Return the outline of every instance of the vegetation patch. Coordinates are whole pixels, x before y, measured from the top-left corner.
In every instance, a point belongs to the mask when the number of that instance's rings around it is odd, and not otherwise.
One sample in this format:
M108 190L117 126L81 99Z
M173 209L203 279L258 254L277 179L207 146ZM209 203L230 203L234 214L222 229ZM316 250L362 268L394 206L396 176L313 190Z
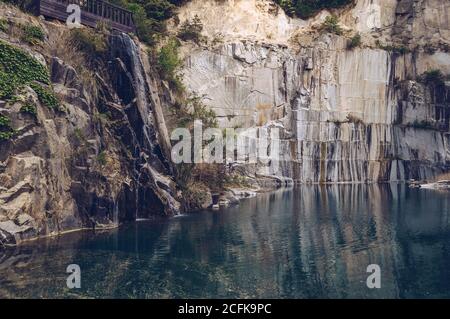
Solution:
M178 124L183 127L188 127L193 126L194 120L200 120L205 127L210 128L217 128L218 124L217 120L216 113L208 108L202 101L201 97L195 94L187 99L184 106L180 108L176 111L176 115L178 120Z
M406 46L404 45L394 45L396 44L388 45L383 44L378 40L377 39L376 44L380 49L391 52L396 53L403 55L408 53L412 51Z
M17 102L19 102L23 101L20 95L19 93L19 95L15 95L11 97L11 98L7 100L8 103L13 104Z
M81 50L89 56L97 56L105 54L107 51L108 46L105 34L103 32L91 29L92 28L76 28L71 30L71 38L76 45Z
M330 15L332 16L327 16L321 27L321 30L325 32L332 33L337 35L341 35L343 34L343 30L339 24L339 18L335 15Z
M183 201L184 205L187 210L192 211L198 210L202 208L203 203L208 200L209 188L204 184L198 181L188 181L190 182L183 187L181 187L183 196Z
M0 70L0 98L5 98L7 99L12 98L14 91L16 87L15 83L13 82L8 74Z
M427 71L419 77L419 81L429 86L441 86L445 85L445 82L446 78L442 71L435 69Z
M420 120L415 120L410 126L417 129L431 130L436 129L436 125L430 121L425 120L419 121Z
M226 176L226 172L225 165L221 164L178 164L176 170L176 174L177 184L179 185L183 195L183 202L186 209L191 211L200 209L208 199L210 191L215 192L219 192L223 190L225 186Z
M186 209L191 210L199 209L206 202L209 191L216 192L223 190L227 177L225 164L219 163L210 163L193 164L185 163L177 165L176 174L177 184L180 185L183 195L183 201ZM190 130L192 135L194 125L194 121L199 120L205 128L217 128L218 124L215 112L209 109L202 101L198 95L194 94L183 102L184 105L181 106L174 111L179 127L185 127ZM204 147L210 141L203 141Z
M0 141L4 141L9 140L13 137L15 133L14 131L6 132L0 131Z
M235 173L236 174L231 174L224 177L224 186L232 188L233 187L248 187L248 188L252 186L246 177Z
M160 38L166 34L166 30L165 21L174 16L177 8L178 7L190 1L191 0L111 0L110 2L121 6L133 12L133 17L137 30L137 34L141 41L143 41L151 45L155 44Z
M21 27L23 32L22 36L22 40L30 44L35 45L41 42L45 39L45 34L42 28L38 26L30 25L25 25Z
M34 82L30 84L30 86L36 93L40 102L44 105L51 109L59 109L59 102L58 100L53 93L46 88L45 88L41 85L37 83Z
M5 32L7 32L9 30L9 26L8 21L4 19L0 19L0 31Z
M0 141L3 141L11 139L14 136L15 132L12 128L10 124L10 119L6 116L0 114Z
M21 113L28 114L35 116L37 115L37 110L35 105L29 102L27 102L21 107L20 111Z
M158 54L158 66L160 75L163 79L168 81L171 87L180 93L185 89L180 78L176 73L177 69L181 66L182 63L179 57L179 43L177 39L171 38L168 43L161 48Z
M3 115L0 115L0 128L9 128L10 126L10 119L7 117Z
M196 43L200 43L202 39L201 33L203 30L203 25L198 15L196 15L193 20L187 20L183 23L179 32L178 35L179 38L184 41L192 41Z
M106 153L107 152L103 151L99 153L97 157L97 161L101 166L105 166L107 163Z
M287 14L291 16L296 16L305 19L312 17L320 11L324 9L329 9L340 8L350 4L354 4L354 0L273 0L280 5Z
M40 63L34 58L23 50L14 47L0 40L0 99L9 99L13 97L15 90L24 86L29 85L35 81L43 84L50 85L50 81L47 68Z
M353 49L360 46L362 41L361 35L359 33L357 34L351 38L348 44L348 49Z

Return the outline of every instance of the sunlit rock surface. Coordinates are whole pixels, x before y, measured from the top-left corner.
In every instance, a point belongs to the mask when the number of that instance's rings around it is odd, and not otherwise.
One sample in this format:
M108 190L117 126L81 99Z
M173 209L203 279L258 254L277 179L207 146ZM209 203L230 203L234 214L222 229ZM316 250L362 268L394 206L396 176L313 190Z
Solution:
M224 44L199 47L187 52L183 74L188 89L205 97L203 101L215 111L222 127L262 128L277 125L283 128L279 151L283 156L279 170L270 173L292 178L299 182L381 182L431 179L449 169L449 135L450 101L448 84L436 86L426 85L419 81L421 75L428 70L439 69L444 74L450 73L450 54L443 48L445 43L450 43L448 14L449 6L436 1L369 1L358 1L353 10L341 12L341 20L344 30L354 28L362 34L363 43L360 48L347 49L347 37L328 34L310 34L311 26L320 22L324 13L307 22L301 21L293 29L291 20L286 20L285 28L293 38L287 46L283 37L272 39L261 33L255 42L247 39L236 41L235 37L248 28L248 24L240 24L239 30L224 37ZM433 55L420 48L403 54L389 51L375 44L376 40L396 47L400 38L405 45L425 43L437 47ZM227 1L219 6L209 5L211 11L233 11L243 5L241 1ZM368 22L361 13L366 4L375 12L374 23ZM276 13L261 9L260 17L271 14L276 22L285 21ZM193 16L201 6L191 3L189 14ZM213 23L228 23L230 17L226 14ZM265 165L260 165L259 172L270 172ZM432 15L436 21L431 24L426 23ZM212 36L207 26L204 35ZM180 18L185 18L187 13L183 10ZM205 18L205 25L209 25L211 19Z

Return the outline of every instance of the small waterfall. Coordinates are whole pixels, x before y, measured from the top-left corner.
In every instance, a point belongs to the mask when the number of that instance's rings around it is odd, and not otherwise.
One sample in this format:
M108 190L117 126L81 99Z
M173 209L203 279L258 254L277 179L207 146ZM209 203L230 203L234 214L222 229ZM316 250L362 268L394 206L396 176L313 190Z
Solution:
M135 201L136 208L135 221L157 214L174 215L179 214L180 206L175 197L176 192L171 174L172 168L169 160L166 156L160 141L160 136L164 136L167 132L160 132L166 124L157 122L154 109L156 103L152 95L152 88L142 61L147 58L136 44L128 35L121 33L114 33L110 38L110 58L111 62L109 71L116 93L121 101L121 105L127 105L124 111L128 119L132 137L130 141L125 141L125 144L132 143L134 161Z
M116 200L114 201L113 214L113 224L116 226L120 225L119 224L119 209L118 200Z

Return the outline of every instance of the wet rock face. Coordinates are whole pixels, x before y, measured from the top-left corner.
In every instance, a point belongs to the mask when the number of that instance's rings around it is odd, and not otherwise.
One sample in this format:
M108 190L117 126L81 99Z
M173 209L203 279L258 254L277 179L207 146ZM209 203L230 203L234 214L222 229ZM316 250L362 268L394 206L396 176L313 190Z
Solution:
M160 135L154 114L156 106L150 97L151 83L148 82L142 60L139 49L129 36L122 34L117 34L110 37L111 57L113 62L109 75L113 82L113 87L122 105L126 105L125 112L128 123L127 124L134 137L133 148L135 152L134 177L138 186L136 193L137 209L139 218L146 217L157 214L172 215L179 213L180 207L175 197L176 191L174 181L172 180L170 159L166 158L160 144ZM125 143L132 142L124 140Z
M81 183L73 183L71 191L84 216L89 216L83 222L88 225L115 223L126 221L133 221L138 218L146 218L156 215L173 215L179 213L180 207L174 196L175 192L174 183L170 176L170 164L162 153L159 144L157 131L153 114L153 106L148 97L149 85L146 81L139 51L134 42L125 34L113 34L110 39L109 67L108 76L111 80L111 84L105 83L100 92L99 103L101 109L112 114L118 121L114 126L114 135L125 149L120 151L131 153L131 158L123 158L119 160L123 176L111 182L107 177L104 182L107 189L114 185L116 190L111 190L113 194L109 192L103 192L101 197L96 190L100 177L93 174L91 180L88 172L79 174L85 182Z
M154 106L148 97L150 86L146 78L139 50L131 39L125 34L113 34L110 40L110 50L107 63L110 67L107 74L95 74L98 86L98 98L90 95L74 68L58 57L49 57L50 74L54 89L60 100L62 107L60 111L51 110L40 103L34 91L26 87L27 99L32 100L36 107L36 115L31 115L20 112L21 103L0 104L2 114L8 113L12 126L19 131L16 137L0 143L0 246L14 244L30 238L81 228L110 227L123 222L156 215L173 215L179 213L180 206L175 197L175 185L170 175L170 164L163 154L158 140L159 134L153 115Z

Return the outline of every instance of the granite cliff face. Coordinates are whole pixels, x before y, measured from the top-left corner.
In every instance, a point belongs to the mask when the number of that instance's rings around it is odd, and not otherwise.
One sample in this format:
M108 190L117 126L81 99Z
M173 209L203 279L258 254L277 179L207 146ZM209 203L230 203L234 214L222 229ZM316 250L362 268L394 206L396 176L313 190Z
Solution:
M264 128L279 125L284 127L281 152L286 155L277 173L302 183L337 182L382 182L431 179L449 170L449 83L424 83L418 79L428 70L440 70L444 74L450 74L449 33L449 1L361 1L354 7L335 12L339 16L343 35L317 31L328 13L324 12L309 21L290 19L281 12L275 12L268 1L226 1L222 4L193 2L180 15L186 19L197 14L206 25L204 35L214 40L220 25L230 26L234 20L236 33L226 29L222 35L221 44L209 45L197 49L186 48L186 63L183 71L185 82L189 89L207 97L205 101L217 114L223 127L243 126ZM361 35L362 43L359 47L348 49L349 38L357 33ZM256 14L247 24L240 24L246 13L242 6ZM260 166L257 171L264 174L268 167ZM265 22L272 28L260 29ZM250 35L249 29L258 30Z

